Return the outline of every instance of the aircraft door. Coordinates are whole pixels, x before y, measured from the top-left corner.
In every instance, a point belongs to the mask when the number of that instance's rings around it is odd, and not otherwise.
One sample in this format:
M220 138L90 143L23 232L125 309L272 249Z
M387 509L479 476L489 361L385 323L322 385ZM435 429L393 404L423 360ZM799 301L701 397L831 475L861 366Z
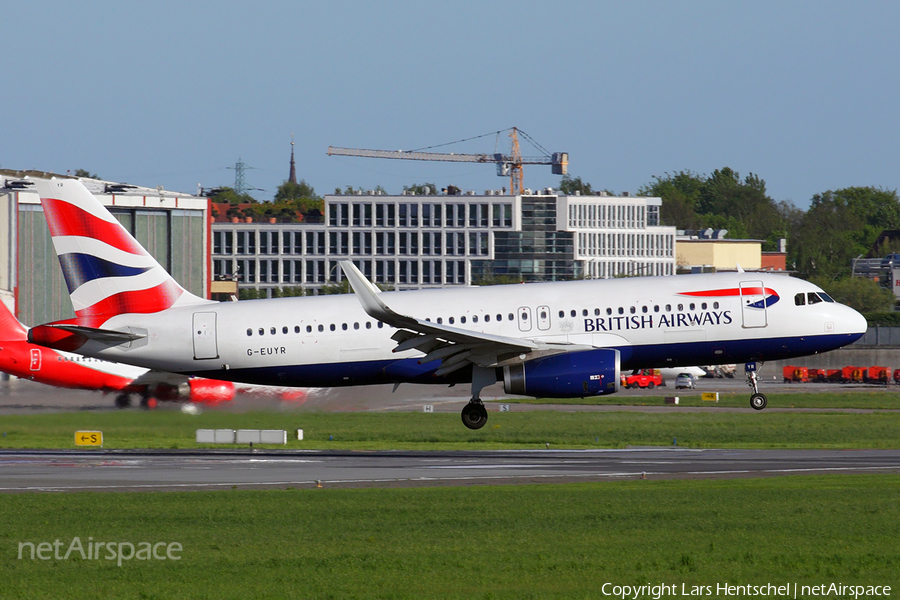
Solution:
M42 351L37 348L32 348L30 351L30 371L40 371L41 367L42 357Z
M548 306L539 306L536 311L537 315L537 326L539 330L545 331L550 329L550 310Z
M212 312L199 312L193 314L193 335L194 359L211 359L218 358L216 331L216 313Z
M761 281L748 281L740 283L743 328L759 328L767 326L767 321L765 287Z
M520 307L518 310L518 323L520 331L530 331L532 328L532 312L530 307Z

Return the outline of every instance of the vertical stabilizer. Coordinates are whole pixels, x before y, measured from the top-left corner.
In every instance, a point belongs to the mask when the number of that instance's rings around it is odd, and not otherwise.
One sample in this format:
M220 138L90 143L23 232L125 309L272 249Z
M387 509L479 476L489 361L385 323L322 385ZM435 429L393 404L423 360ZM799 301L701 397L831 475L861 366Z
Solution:
M98 328L113 316L130 313L154 313L163 311L175 305L204 304L211 302L192 295L179 285L88 190L80 181L72 179L35 180L53 241L64 275L79 325Z
M3 302L0 302L0 341L23 341L27 339L27 328L19 321L16 318Z

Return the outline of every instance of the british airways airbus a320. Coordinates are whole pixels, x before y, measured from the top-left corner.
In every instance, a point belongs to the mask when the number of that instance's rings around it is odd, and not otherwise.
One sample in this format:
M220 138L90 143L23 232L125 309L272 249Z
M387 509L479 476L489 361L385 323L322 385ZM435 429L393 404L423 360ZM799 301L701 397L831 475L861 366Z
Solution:
M856 341L866 330L866 320L853 309L835 302L817 286L788 276L745 272L380 293L349 261L340 263L356 294L217 303L194 296L179 286L78 180L57 179L36 182L77 317L32 328L28 336L33 343L146 368L249 383L324 387L408 382L438 384L471 383L472 399L462 411L462 420L471 430L484 426L488 415L479 397L482 388L502 380L506 393L542 397L584 397L617 392L622 369L750 362L783 359L829 351ZM767 404L751 372L751 407L761 410Z

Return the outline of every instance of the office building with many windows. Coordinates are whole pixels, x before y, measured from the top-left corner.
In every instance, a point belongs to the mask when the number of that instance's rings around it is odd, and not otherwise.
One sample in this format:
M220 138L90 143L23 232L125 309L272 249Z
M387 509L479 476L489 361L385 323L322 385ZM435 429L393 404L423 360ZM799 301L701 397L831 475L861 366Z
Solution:
M515 197L492 192L481 195L326 195L322 223L245 223L217 222L213 224L213 267L215 278L238 279L242 288L252 287L270 296L275 289L299 286L311 294L327 283L339 283L344 278L337 263L351 259L370 280L402 290L476 284L500 280L542 281L639 275L670 275L675 273L674 228L659 225L660 198L625 196L565 196L547 190Z

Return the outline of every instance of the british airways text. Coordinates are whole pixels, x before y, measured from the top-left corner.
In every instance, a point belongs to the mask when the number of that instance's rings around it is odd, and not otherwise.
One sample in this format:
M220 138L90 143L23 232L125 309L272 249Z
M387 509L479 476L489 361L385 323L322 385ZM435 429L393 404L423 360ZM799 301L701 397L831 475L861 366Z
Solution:
M585 319L585 332L604 332L653 328L698 327L708 325L727 325L732 323L731 311L725 311L710 311L698 313L684 313L653 315L634 315L610 317L600 317L593 319Z

